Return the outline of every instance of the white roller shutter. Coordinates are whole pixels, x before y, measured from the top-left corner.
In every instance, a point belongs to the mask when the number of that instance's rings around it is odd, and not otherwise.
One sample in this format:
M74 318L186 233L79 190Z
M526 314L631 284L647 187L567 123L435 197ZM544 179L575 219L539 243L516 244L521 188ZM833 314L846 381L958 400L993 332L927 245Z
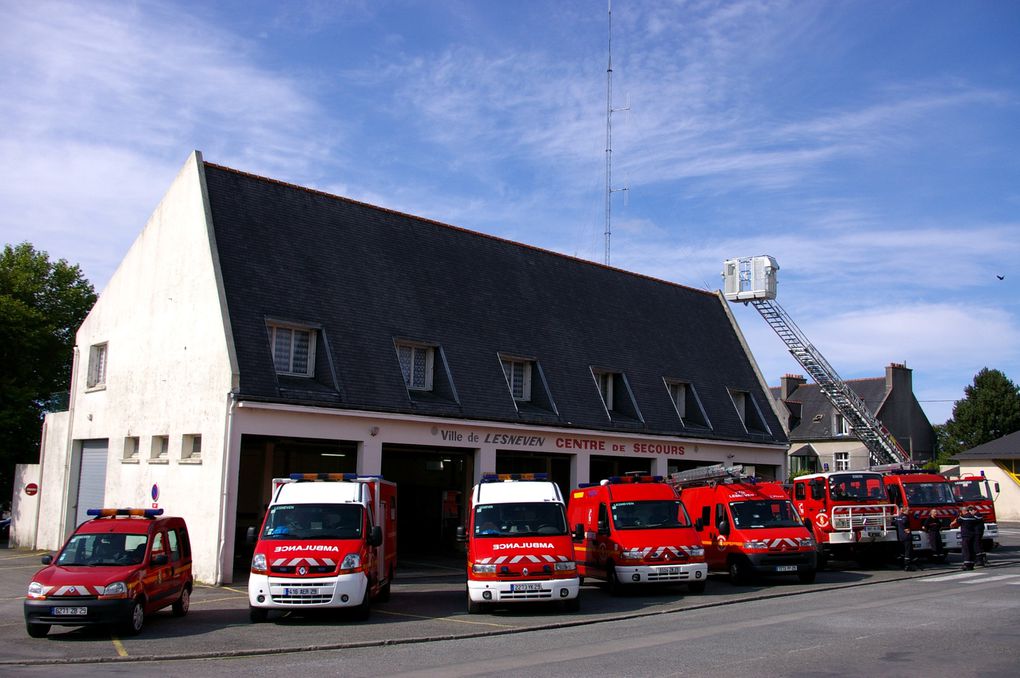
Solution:
M82 441L81 460L77 497L76 525L80 524L90 518L85 514L89 508L102 508L105 496L105 482L108 453L108 439Z

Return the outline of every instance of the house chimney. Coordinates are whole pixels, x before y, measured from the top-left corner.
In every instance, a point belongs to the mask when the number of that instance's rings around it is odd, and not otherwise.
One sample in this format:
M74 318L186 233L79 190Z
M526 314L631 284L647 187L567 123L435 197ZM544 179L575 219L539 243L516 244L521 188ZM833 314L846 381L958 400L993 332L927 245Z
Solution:
M791 394L800 386L806 384L806 379L803 375L787 374L781 378L780 393L780 399L784 401L788 400Z
M904 390L907 394L912 393L912 370L906 367L905 363L891 363L886 367L885 382L885 386L887 395L894 390Z

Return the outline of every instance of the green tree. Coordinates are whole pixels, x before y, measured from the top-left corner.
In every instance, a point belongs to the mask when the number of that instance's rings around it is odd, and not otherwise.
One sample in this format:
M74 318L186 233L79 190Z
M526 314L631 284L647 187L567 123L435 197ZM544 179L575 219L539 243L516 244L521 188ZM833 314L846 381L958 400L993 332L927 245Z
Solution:
M998 370L984 368L975 376L973 384L965 388L965 397L954 404L952 416L944 425L936 430L940 461L945 464L954 455L1020 430L1020 388L1006 377L1004 373Z
M52 263L47 255L26 242L16 246L6 245L0 258L0 504L6 504L11 496L15 463L35 463L38 459L43 414L63 399L69 389L75 332L97 298L93 287L82 275L80 268L63 260Z

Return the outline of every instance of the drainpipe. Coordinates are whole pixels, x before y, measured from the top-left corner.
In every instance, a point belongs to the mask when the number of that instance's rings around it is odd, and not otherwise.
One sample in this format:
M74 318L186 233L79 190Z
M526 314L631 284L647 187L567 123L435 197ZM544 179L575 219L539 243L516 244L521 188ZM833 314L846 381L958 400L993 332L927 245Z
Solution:
M224 558L227 557L226 550L226 539L228 515L227 511L231 469L230 462L232 455L231 447L233 434L233 418L236 405L236 397L234 392L229 392L228 397L228 404L221 470L221 485L220 516L217 539L217 554L215 576L215 584L219 585L224 583Z

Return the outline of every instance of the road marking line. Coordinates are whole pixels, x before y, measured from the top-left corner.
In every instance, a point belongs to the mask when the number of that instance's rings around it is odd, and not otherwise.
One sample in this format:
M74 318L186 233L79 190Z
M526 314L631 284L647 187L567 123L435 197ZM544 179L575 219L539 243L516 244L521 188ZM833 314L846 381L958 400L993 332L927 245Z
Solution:
M983 576L983 573L979 572L971 572L962 572L930 578L924 578L923 581L928 582L935 582L952 581Z
M127 657L128 653L119 639L115 637L110 638L116 650L118 655L122 657Z
M997 576L985 577L979 580L971 580L959 582L965 584L972 584L981 583L1004 580L1007 579L1014 579L1020 576L1020 575L1001 575Z
M473 625L480 625L497 627L502 628L524 628L511 625L486 622L465 620L447 617L438 617L396 612L377 608L373 608L373 613L380 613L398 616L439 621L447 621L457 623Z
M236 596L225 597L212 599L205 599L197 600L193 598L191 599L190 604L192 606L211 603L213 602L230 601L237 601L239 598Z
M0 562L4 561L21 559L28 558L41 558L42 555L46 555L49 551L39 551L26 554L22 554L11 556L0 557Z

